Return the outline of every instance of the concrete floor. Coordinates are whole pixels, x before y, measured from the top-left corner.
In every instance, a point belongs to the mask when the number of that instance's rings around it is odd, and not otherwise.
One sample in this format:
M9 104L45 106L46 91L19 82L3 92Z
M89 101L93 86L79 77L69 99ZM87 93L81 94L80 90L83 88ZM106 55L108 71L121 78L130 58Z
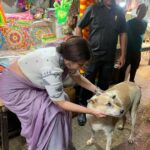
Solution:
M128 144L127 140L130 132L130 118L128 119L124 130L122 131L116 129L113 138L112 150L150 150L150 120L147 119L150 117L150 66L147 65L148 61L148 56L149 58L150 53L146 52L142 53L142 58L141 62L140 67L138 70L135 81L141 87L142 91L142 97L140 105L138 112L136 127L135 136L135 143L131 145L132 144ZM82 127L78 126L76 119L77 118L73 118L73 144L76 149L77 150L105 150L105 138L104 133L100 132L96 134L96 142L94 145L90 146L86 146L86 142L90 136L91 131L87 123L84 127ZM9 146L10 144L10 150L26 150L25 141L22 137L19 136L14 138L10 139Z

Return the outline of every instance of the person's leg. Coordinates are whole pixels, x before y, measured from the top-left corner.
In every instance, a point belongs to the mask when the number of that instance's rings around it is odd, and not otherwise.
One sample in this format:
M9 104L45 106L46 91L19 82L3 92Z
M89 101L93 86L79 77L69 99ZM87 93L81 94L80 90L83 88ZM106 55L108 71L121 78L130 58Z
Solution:
M131 56L133 56L131 61L131 65L130 76L130 81L134 82L135 77L137 69L138 69L140 63L141 57L141 52L140 51L136 51L132 53L134 54Z
M98 76L98 81L97 86L101 88L100 89L104 90L108 89L110 83L111 75L112 77L113 64L111 63L103 62L99 65Z
M128 67L131 63L132 56L130 50L127 50L127 52L124 66L123 67L119 69L119 82L121 82L125 81L126 72Z
M93 94L93 93L85 89L80 87L78 101L79 104L82 105L86 106L87 104L87 100L90 99ZM96 64L89 64L87 67L86 71L84 75L85 77L93 83L95 83L96 73ZM84 126L86 122L86 115L83 113L79 113L77 118L78 122L78 123L80 126Z

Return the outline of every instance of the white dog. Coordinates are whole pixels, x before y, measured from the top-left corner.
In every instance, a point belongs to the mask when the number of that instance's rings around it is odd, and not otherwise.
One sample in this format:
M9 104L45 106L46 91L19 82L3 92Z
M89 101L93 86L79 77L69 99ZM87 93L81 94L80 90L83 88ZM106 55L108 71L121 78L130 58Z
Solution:
M94 133L99 130L103 130L106 136L107 140L106 146L106 150L110 150L111 149L112 137L114 129L116 124L119 120L121 117L123 120L123 124L119 127L123 129L126 120L126 116L125 116L128 111L130 112L132 122L131 133L129 139L128 138L129 143L133 143L133 137L136 119L136 114L138 106L140 102L141 94L141 90L135 83L126 81L121 83L120 83L105 91L105 92L98 96L93 96L89 102L87 107L92 108L99 110L101 110L104 114L108 115L106 117L102 118L97 118L94 116L87 114L87 118L92 130L92 137L87 141L87 145L90 145L94 143Z

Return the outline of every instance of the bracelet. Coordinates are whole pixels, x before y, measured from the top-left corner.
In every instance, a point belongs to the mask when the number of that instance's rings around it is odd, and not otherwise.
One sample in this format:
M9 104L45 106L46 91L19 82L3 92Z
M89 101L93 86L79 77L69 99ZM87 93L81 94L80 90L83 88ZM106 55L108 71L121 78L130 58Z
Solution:
M103 90L102 90L98 87L97 86L94 92L97 97L99 95L102 94Z

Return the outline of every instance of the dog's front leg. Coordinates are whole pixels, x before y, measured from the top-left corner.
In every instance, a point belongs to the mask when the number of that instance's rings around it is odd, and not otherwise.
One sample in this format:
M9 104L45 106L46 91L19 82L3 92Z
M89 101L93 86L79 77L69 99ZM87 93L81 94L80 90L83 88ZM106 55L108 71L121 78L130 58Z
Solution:
M91 145L94 144L95 140L95 132L91 127L92 134L90 139L88 140L87 141L87 145Z
M112 139L113 131L112 129L111 131L107 132L105 132L107 140L106 143L106 150L111 150Z

